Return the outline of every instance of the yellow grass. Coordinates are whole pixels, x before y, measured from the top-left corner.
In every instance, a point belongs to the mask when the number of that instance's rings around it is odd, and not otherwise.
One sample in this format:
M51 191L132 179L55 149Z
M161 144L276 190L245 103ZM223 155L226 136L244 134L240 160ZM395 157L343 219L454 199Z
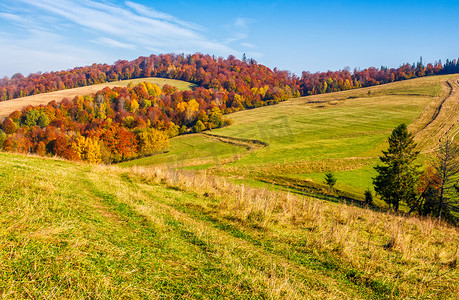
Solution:
M80 299L84 298L105 299L123 298L130 299L224 298L233 299L453 299L459 292L458 244L459 234L457 229L433 220L399 216L265 189L255 189L206 174L173 170L162 168L93 166L52 159L0 153L0 298L5 299Z

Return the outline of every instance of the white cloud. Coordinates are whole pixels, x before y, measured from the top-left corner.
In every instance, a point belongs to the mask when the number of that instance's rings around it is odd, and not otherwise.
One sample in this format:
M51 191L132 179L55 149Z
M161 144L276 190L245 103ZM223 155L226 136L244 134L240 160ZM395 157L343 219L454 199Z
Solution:
M113 40L125 44L134 44L146 48L167 48L172 48L181 47L185 44L195 45L196 49L194 51L206 50L215 51L222 51L228 53L235 51L222 43L210 41L196 31L197 26L191 23L180 20L170 15L146 8L145 6L131 2L125 2L130 9L113 5L100 3L89 0L78 1L60 0L17 0L30 5L35 6L48 12L57 15L66 20L100 33L111 35Z
M236 18L233 25L236 27L246 29L248 28L248 26L252 21L251 19L238 17L239 18Z
M30 73L41 71L45 72L66 69L81 66L88 65L95 62L105 62L106 58L99 53L84 49L80 49L61 43L59 37L45 32L35 31L35 38L21 40L15 43L11 43L10 39L4 39L4 35L0 36L0 44L3 44L0 48L0 57L5 58L0 61L0 68L2 72L1 76L7 75L10 76L15 73L20 73L27 75ZM46 43L47 46L37 46L39 43Z
M9 13L0 13L0 18L6 19L12 21L19 22L23 22L24 20L25 19L17 15Z
M249 34L250 30L249 25L256 21L252 19L246 18L237 17L239 18L234 19L232 23L226 25L225 27L231 36L225 40L225 44L229 45L233 43L240 42L239 45L245 48L253 48L257 47L253 44L245 41L249 38Z
M229 54L242 55L242 52L236 50L229 44L247 38L247 29L242 28L248 23L246 19L236 19L232 26L235 30L230 34L230 39L225 41L213 40L204 35L206 29L196 24L178 18L174 16L128 0L122 5L113 4L112 0L16 0L6 5L0 4L0 21L9 27L0 27L0 54L3 58L0 62L0 76L20 72L26 74L31 72L64 69L95 62L110 63L118 59L131 59L152 53L166 53L170 52L189 53L201 52L225 56Z
M245 42L244 42L240 44L242 47L249 48L254 48L257 46L251 43Z
M178 24L187 28L202 31L204 30L200 25L180 20L173 16L162 12L160 12L152 8L147 7L143 5L129 1L126 1L126 5L131 8L135 10L137 13L145 16L150 18L159 19L172 22Z
M137 47L134 45L121 42L109 38L103 37L95 40L94 41L94 42L105 46L116 47L126 49L134 49Z

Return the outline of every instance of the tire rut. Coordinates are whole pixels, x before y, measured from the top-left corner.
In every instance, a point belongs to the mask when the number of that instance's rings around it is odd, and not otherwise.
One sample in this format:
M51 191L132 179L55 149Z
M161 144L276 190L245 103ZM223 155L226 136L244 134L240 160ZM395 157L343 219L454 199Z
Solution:
M457 79L451 80L452 79L446 81L446 85L448 89L447 95L437 106L429 121L419 130L415 133L414 138L423 152L428 152L434 149L446 138L454 138L455 134L451 131L459 122L459 87ZM426 112L427 115L430 112Z
M344 280L342 272L333 268L328 268L328 263L311 257L307 258L301 258L296 257L295 250L291 249L291 253L282 252L272 249L261 240L248 234L232 225L215 218L208 214L203 207L197 204L185 203L170 203L175 200L163 198L154 200L153 205L160 207L162 211L168 212L168 216L173 216L177 222L188 228L187 231L199 230L197 232L204 232L217 238L212 239L217 240L222 248L233 247L240 251L242 256L248 257L257 261L260 259L273 262L293 272L290 276L295 276L297 283L307 281L311 284L311 281L326 282L330 284L326 289L334 289L341 290L346 286L347 292L354 297L357 295L352 292L360 291L361 295L366 294L365 298L372 298L378 293L367 286L350 281ZM152 192L144 190L145 186L140 187L152 198L158 198ZM321 284L318 285L314 284L308 288L323 288ZM311 260L319 269L310 267ZM251 261L245 261L244 264L251 264ZM194 243L195 235L190 235L192 238Z

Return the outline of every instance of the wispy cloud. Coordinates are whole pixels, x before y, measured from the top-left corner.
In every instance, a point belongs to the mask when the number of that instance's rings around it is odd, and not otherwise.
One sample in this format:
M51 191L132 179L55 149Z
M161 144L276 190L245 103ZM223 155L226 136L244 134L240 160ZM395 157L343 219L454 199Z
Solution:
M247 48L255 48L256 45L246 42L241 42L249 38L250 24L254 22L253 19L237 17L232 23L225 25L226 30L230 33L230 37L225 40L225 44L229 45L236 42L240 42L240 45Z
M242 47L249 48L255 48L256 46L254 44L246 42L244 42L240 44Z
M0 43L8 46L2 46L0 50L4 59L0 63L0 71L8 74L12 65L6 62L16 60L16 69L21 69L20 64L38 67L37 59L50 63L49 67L65 66L65 61L78 63L84 61L91 64L95 61L108 62L121 58L133 58L153 52L181 52L190 53L199 52L210 53L218 55L239 54L227 41L221 41L205 37L206 28L133 1L127 1L121 4L116 4L110 0L15 0L14 2L0 3ZM21 53L25 57L20 60L17 53ZM52 57L56 58L55 63L51 63ZM38 71L34 69L26 72ZM87 54L86 60L82 59Z
M185 21L180 20L172 16L130 1L126 2L126 7L122 7L111 4L101 3L89 0L78 1L60 0L17 0L26 4L37 7L47 12L61 17L68 21L97 32L110 35L112 40L116 41L121 45L136 44L141 47L157 48L161 49L168 48L183 48L183 44L188 44L193 45L201 50L232 52L231 48L221 43L209 40L198 32L199 26ZM194 51L190 47L189 51Z
M24 20L25 19L17 15L9 13L0 13L0 18L1 18L12 21L17 22L23 22Z
M126 49L135 49L136 47L135 45L121 42L109 38L103 37L95 40L93 41L96 43L105 46L121 48Z
M143 15L150 18L158 19L171 22L193 30L203 31L204 29L202 26L189 22L181 20L173 16L156 10L152 8L147 7L143 5L129 1L127 1L126 4L129 7L135 10L138 14Z
M0 33L0 55L3 59L0 62L0 68L1 72L0 76L11 75L18 72L26 75L32 72L66 69L84 65L94 62L104 62L106 58L98 52L82 48L77 48L73 45L68 45L63 42L60 36L49 32L32 29L30 37L19 40L17 40L12 44L10 35Z

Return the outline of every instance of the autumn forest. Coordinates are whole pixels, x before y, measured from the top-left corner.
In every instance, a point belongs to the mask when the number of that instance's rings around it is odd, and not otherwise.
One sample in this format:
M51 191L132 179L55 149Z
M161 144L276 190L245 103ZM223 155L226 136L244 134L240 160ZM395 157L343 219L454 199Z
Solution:
M92 95L80 96L35 107L30 106L15 112L2 121L0 135L0 149L43 155L55 155L72 160L113 163L150 155L161 151L167 147L169 138L177 135L223 127L231 124L231 120L223 116L229 113L274 104L295 97L327 93L371 86L419 77L459 72L459 62L455 60L424 65L422 59L416 64L405 64L398 68L372 68L351 71L347 69L334 72L314 73L303 72L301 78L276 68L272 70L251 59L236 59L233 55L225 59L202 54L186 55L167 54L140 58L132 61L117 61L114 65L96 64L65 71L31 74L26 77L18 73L9 78L0 79L0 101L7 101L26 96L101 83L138 78L158 77L183 80L198 85L191 91L182 91L170 85L166 85L161 88L151 83L130 84L126 87L107 87Z

